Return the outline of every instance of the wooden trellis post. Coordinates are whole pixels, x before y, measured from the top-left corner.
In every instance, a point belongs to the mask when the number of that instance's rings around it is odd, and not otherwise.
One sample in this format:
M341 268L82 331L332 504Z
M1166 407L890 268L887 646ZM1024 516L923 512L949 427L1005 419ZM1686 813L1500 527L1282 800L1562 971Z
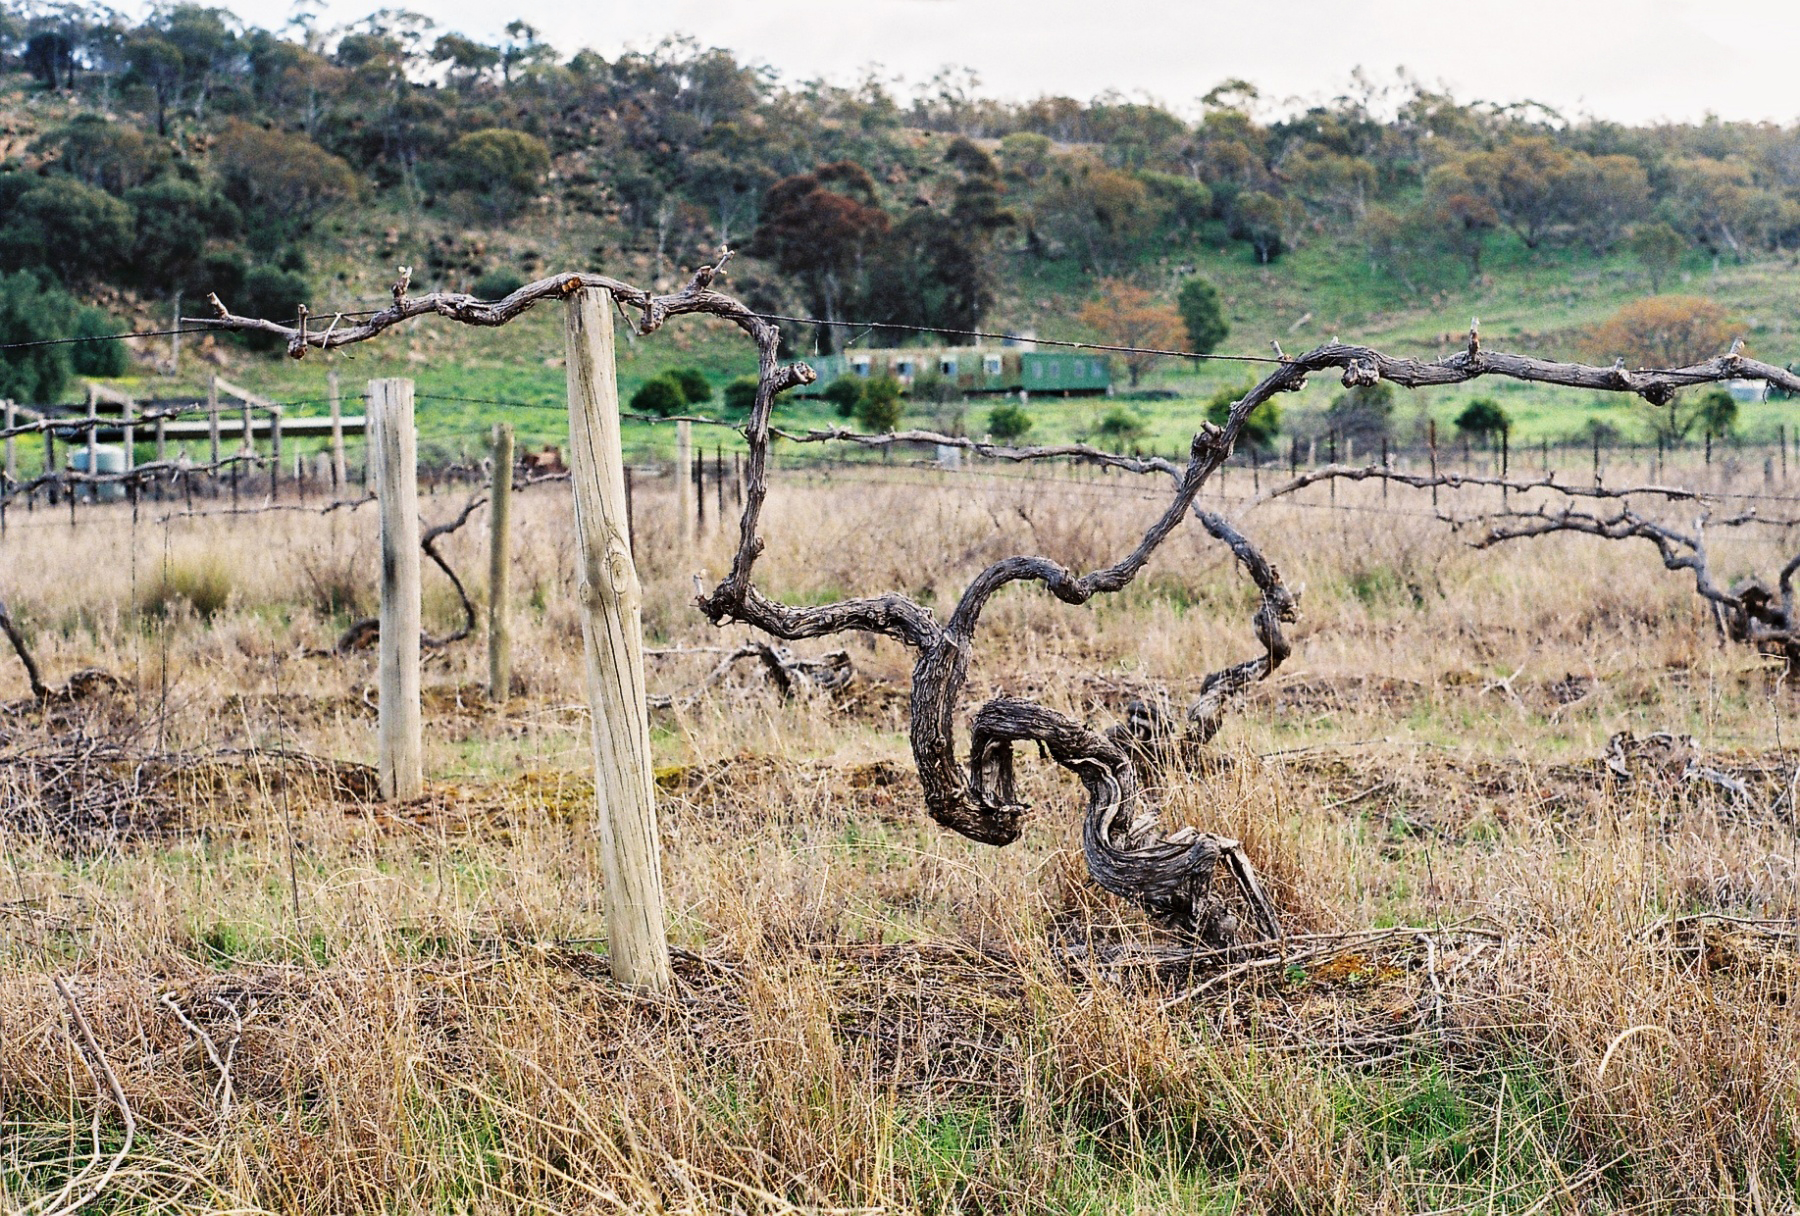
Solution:
M621 443L611 293L599 288L583 288L566 302L567 378L570 413L570 466L580 558L578 569L594 747L609 956L614 978L623 984L662 992L671 987L642 648L641 589L630 552ZM686 485L685 469L678 465L677 485Z
M269 408L271 441L270 486L270 498L272 502L279 501L280 493L280 479L283 459L282 446L282 409L278 405Z
M97 474L98 446L98 399L96 387L90 383L87 387L87 411L86 472L90 479ZM89 497L91 501L98 501L98 485L90 482ZM71 502L75 501L72 495Z
M493 432L493 467L490 497L490 558L488 623L489 699L499 705L507 700L510 692L510 634L508 616L510 557L510 505L514 466L514 434L510 424L497 424Z
M331 469L332 487L335 494L343 495L347 483L343 437L340 387L338 373L334 370L328 373L327 381L331 423Z
M412 380L383 378L369 383L368 435L375 467L380 518L382 569L380 596L378 763L380 794L387 801L408 801L423 794L421 703L420 699L421 567Z
M695 504L692 477L692 423L680 420L677 424L676 451L674 465L674 479L676 483L678 519L677 526L679 566L688 566L695 537Z
M217 497L219 476L218 466L221 458L221 444L218 387L216 374L210 374L208 380L207 406L210 472L209 477L213 497Z

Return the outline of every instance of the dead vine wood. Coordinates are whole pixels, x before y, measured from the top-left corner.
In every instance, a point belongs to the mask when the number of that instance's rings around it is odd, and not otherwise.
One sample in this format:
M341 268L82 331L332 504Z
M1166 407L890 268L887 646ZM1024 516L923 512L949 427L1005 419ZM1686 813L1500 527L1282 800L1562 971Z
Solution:
M1692 575L1696 594L1712 606L1726 638L1782 658L1790 672L1800 674L1800 614L1796 611L1794 581L1800 570L1800 551L1787 560L1771 581L1751 576L1724 587L1714 574L1706 540L1707 529L1767 526L1788 530L1800 525L1800 520L1765 517L1751 507L1715 518L1714 509L1735 496L1666 485L1610 486L1557 481L1552 474L1532 479L1458 474L1418 475L1380 467L1329 466L1300 475L1264 494L1256 503L1291 495L1311 485L1339 481L1383 481L1419 489L1489 488L1502 490L1502 508L1461 515L1440 511L1438 516L1455 530L1477 529L1472 547L1483 549L1509 541L1573 532L1609 540L1642 540L1654 545L1666 570ZM1680 525L1653 518L1635 501L1644 498L1699 504L1701 510L1688 525ZM1563 496L1531 503L1534 491Z
M477 624L477 610L462 581L436 546L436 541L459 530L487 500L486 494L477 493L468 500L455 518L427 529L420 537L421 550L447 577L458 597L464 620L455 631L441 637L426 633L421 633L421 646L426 649L442 649L472 636ZM373 646L380 637L380 621L377 616L357 620L347 627L333 648L309 653L316 656L344 655Z
M1027 810L1014 789L1012 744L1032 740L1083 783L1089 796L1082 843L1090 871L1101 886L1186 929L1211 936L1230 930L1230 916L1209 893L1210 875L1221 860L1229 864L1264 933L1274 936L1280 928L1236 842L1182 828L1165 833L1144 794L1127 747L1044 706L1002 695L975 711L967 768L957 760L955 724L983 609L996 593L1012 583L1037 583L1063 603L1075 605L1126 588L1192 508L1203 484L1226 460L1251 413L1277 393L1299 391L1311 372L1337 371L1346 388L1385 380L1407 387L1463 383L1488 375L1589 389L1630 392L1661 405L1682 387L1734 378L1759 379L1800 394L1800 376L1744 357L1736 343L1727 354L1686 368L1638 370L1554 362L1482 349L1472 325L1466 349L1436 362L1393 358L1371 348L1333 342L1283 361L1232 405L1222 427L1202 422L1182 463L1122 456L1076 445L1010 449L921 431L873 438L834 431L787 435L790 439L883 444L944 441L1004 460L1078 459L1171 476L1172 498L1130 551L1108 565L1081 575L1039 555L1000 559L974 577L944 623L927 607L897 592L799 607L770 599L754 585L754 567L765 546L758 529L767 497L771 415L779 392L817 379L806 364L781 364L777 326L712 286L731 256L726 250L673 295L654 295L606 276L568 272L530 284L492 304L458 292L410 296L410 268L401 268L390 306L358 322L315 333L232 313L213 295L214 325L280 336L294 358L367 340L410 318L433 314L476 326L502 326L540 301L562 299L585 286L608 289L620 305L638 310L637 334L651 334L673 316L703 313L737 324L759 347L759 384L743 433L749 448L738 540L728 572L696 605L713 624L745 623L786 642L856 631L893 638L917 652L912 681L911 744L928 811L935 820L976 841L1003 846L1019 837ZM1287 653L1278 624L1293 617L1294 604L1272 567L1245 538L1215 517L1201 516L1209 531L1229 545L1264 593L1254 623L1265 653L1209 677L1190 719L1198 733L1211 734L1230 694L1271 671Z

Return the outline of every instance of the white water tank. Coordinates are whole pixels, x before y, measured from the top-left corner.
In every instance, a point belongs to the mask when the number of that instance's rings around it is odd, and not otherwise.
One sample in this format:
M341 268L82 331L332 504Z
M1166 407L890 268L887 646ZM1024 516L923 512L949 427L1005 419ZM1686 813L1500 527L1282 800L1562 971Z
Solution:
M102 444L94 448L94 472L102 474L120 474L126 471L125 455L122 446ZM81 497L88 500L117 501L127 497L123 482L109 482L96 485L82 486L79 492ZM85 444L74 448L71 454L70 467L73 472L89 473L88 464L89 449Z

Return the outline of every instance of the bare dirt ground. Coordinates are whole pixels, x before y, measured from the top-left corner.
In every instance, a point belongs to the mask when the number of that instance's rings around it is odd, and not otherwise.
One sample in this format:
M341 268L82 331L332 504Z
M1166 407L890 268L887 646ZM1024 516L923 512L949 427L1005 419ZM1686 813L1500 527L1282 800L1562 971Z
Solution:
M373 798L373 652L322 658L347 622L374 607L373 510L162 519L173 503L11 515L0 553L0 585L51 681L96 666L119 678L73 700L34 704L9 653L0 679L0 1196L8 1210L57 1211L101 1186L95 1210L366 1211L1792 1211L1800 1192L1800 938L1796 938L1800 700L1775 663L1721 641L1690 586L1643 548L1566 536L1475 553L1430 514L1428 497L1346 486L1234 514L1303 597L1293 661L1244 699L1197 768L1163 775L1169 816L1243 839L1287 920L1285 942L1199 953L1089 886L1079 852L1080 791L1049 765L1025 765L1032 820L1018 845L989 849L939 829L922 815L904 732L909 658L896 645L851 643L856 679L836 692L784 700L749 665L685 702L740 631L711 631L688 605L695 567L717 576L730 544L715 528L681 569L668 493L639 486L637 532L653 687L678 703L652 714L678 990L669 1000L632 996L607 979L566 486L524 491L515 507L516 695L502 708L486 703L480 636L427 657L426 798L391 808ZM1128 547L1162 490L1118 476L946 475L894 465L777 478L761 581L793 602L896 588L945 605L982 562L1028 550L1086 568ZM1103 726L1148 692L1191 697L1204 673L1251 654L1254 590L1221 547L1190 522L1127 592L1076 610L1024 589L996 601L968 700L1021 691ZM1713 559L1724 573L1766 567L1794 530L1720 536ZM472 525L443 547L479 597L486 535ZM427 628L454 624L455 598L427 571ZM447 491L424 504L427 523L454 516L463 499Z

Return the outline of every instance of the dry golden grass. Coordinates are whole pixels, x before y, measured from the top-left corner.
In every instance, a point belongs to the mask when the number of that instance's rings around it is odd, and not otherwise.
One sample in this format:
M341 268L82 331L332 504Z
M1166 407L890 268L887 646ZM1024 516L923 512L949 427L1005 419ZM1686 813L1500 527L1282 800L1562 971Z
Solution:
M52 978L65 977L134 1113L138 1133L97 1209L187 1211L1518 1211L1792 1211L1800 1193L1799 992L1796 699L1753 654L1721 647L1690 589L1644 550L1567 537L1474 554L1407 496L1361 487L1265 507L1239 518L1304 597L1294 661L1231 717L1202 773L1169 775L1170 814L1245 839L1298 934L1286 959L1170 964L1168 939L1083 881L1075 786L1044 765L1025 776L1036 817L1019 845L995 851L938 830L920 814L903 729L909 656L891 643L847 640L860 677L838 700L781 703L746 671L693 708L654 715L678 992L666 1002L623 994L606 980L566 490L526 492L516 509L516 670L524 691L502 711L483 704L478 641L430 658L426 673L428 797L399 809L370 802L373 657L305 658L373 602L373 511L158 522L155 509L18 517L0 549L0 579L51 680L99 664L128 681L119 696L0 722L0 1199L8 1211L45 1198L122 1146L123 1126ZM897 466L778 478L761 581L796 600L902 588L945 609L980 563L1027 548L1087 567L1124 549L1162 492L1146 481L943 475ZM1104 722L1147 687L1189 694L1207 671L1248 654L1253 591L1220 548L1190 526L1125 594L1077 611L1023 588L998 598L977 651L970 701L1004 687ZM692 574L669 563L670 499L640 485L638 541L653 646L732 646L687 607ZM1746 778L1743 799L1645 760L1622 786L1595 763L1610 735L1694 734L1708 764ZM116 742L61 788L21 758L69 752L79 740ZM1779 537L1722 537L1715 558L1727 575L1769 562ZM677 692L700 679L713 654L654 657L651 688ZM75 830L69 806L135 789L126 818ZM444 546L479 594L486 539L471 526ZM454 599L427 572L427 628L454 621ZM26 695L11 659L0 666L0 700ZM698 564L720 571L729 542L715 532ZM450 517L461 499L428 501L426 520Z

